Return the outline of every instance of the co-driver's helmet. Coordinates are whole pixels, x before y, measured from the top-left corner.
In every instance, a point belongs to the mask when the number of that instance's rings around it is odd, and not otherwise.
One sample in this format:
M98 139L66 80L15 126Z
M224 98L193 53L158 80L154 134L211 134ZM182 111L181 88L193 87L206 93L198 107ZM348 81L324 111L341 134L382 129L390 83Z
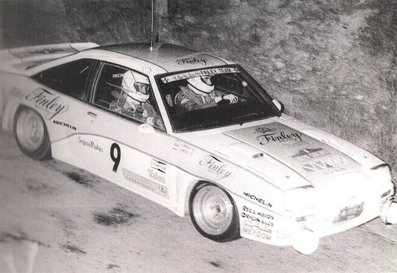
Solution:
M142 103L146 102L149 98L149 79L145 76L138 73L135 73L131 71L128 71L123 74L122 87L127 94L128 94L128 97L132 99Z
M199 76L201 77L196 77L188 79L187 80L190 86L190 87L194 87L192 88L197 94L197 91L200 92L208 94L209 93L214 90L214 86L211 80L211 77L209 76Z

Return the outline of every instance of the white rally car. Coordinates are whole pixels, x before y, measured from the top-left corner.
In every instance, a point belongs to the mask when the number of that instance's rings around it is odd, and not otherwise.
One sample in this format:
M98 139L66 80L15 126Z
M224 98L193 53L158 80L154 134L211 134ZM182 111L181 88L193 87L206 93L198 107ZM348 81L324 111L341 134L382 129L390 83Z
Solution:
M27 155L36 159L55 158L91 172L162 205L181 217L189 214L195 227L203 236L216 241L229 241L240 236L273 245L284 246L291 245L301 253L311 253L317 249L320 238L358 226L379 216L387 223L397 224L397 204L393 201L394 189L389 166L373 155L339 138L310 126L284 114L280 103L270 97L262 87L239 65L212 55L169 44L160 44L152 48L145 44L130 44L99 47L91 43L77 43L26 47L0 51L0 111L3 130L13 130L20 149Z

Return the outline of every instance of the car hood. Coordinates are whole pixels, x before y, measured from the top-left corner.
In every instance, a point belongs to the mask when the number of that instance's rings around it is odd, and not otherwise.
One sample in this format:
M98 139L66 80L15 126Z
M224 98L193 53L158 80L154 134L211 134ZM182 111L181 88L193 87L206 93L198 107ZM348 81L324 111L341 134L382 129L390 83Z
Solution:
M193 145L198 146L235 164L262 176L283 190L308 185L316 186L327 181L334 181L341 177L362 176L362 164L354 158L343 151L343 147L338 148L312 136L306 133L302 126L295 126L291 119L268 119L266 122L258 122L250 126L238 127L232 127L227 130L220 130L207 134L187 134L182 138ZM356 151L365 153L365 158L369 158L370 154L351 144L346 144L349 148L354 147ZM306 132L312 132L316 128L310 127ZM332 136L327 134L328 138Z
M313 182L323 178L328 175L335 174L347 171L356 171L360 168L359 164L342 152L332 147L297 130L278 122L273 122L266 124L224 132L224 134L240 142L244 143L261 151L267 156L273 158L301 175L307 180Z

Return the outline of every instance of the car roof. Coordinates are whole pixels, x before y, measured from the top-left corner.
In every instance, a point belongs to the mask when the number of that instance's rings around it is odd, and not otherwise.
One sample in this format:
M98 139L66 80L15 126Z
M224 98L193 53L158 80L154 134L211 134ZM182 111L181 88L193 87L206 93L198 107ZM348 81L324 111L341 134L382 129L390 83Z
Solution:
M158 66L168 72L172 72L193 69L205 68L224 65L233 63L211 54L198 51L178 45L165 43L157 44L153 46L151 51L149 43L130 43L128 44L124 44L101 46L93 49L99 49L107 51L114 52L142 60Z

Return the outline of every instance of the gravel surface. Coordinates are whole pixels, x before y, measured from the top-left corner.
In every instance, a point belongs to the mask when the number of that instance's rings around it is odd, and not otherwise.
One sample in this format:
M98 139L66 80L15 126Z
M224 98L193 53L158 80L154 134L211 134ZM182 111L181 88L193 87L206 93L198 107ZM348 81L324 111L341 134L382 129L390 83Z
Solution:
M0 273L95 272L182 272L358 272L397 272L397 227L386 226L378 219L355 229L328 237L322 239L318 251L309 256L300 255L290 247L275 247L243 239L225 243L215 243L204 238L196 231L188 218L180 218L164 208L137 195L82 170L55 160L40 162L29 159L19 151L11 133L0 133Z

